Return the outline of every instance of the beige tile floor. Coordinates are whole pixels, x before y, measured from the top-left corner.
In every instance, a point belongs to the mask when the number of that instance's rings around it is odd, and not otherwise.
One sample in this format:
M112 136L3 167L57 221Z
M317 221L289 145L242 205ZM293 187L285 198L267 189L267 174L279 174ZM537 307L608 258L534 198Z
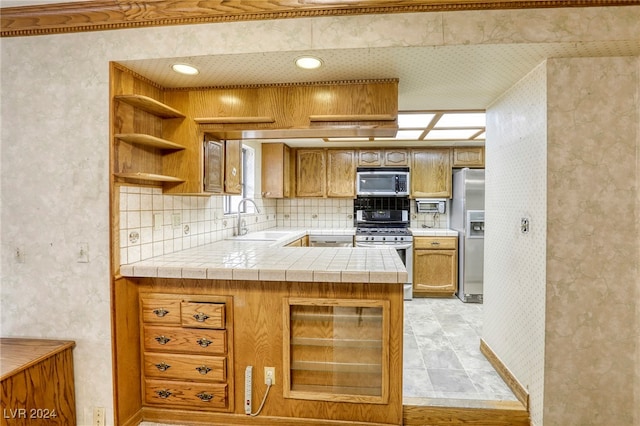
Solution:
M516 401L515 396L479 350L482 327L482 304L467 304L452 296L452 298L416 298L405 302L403 395L406 399L419 397L478 400L503 400Z

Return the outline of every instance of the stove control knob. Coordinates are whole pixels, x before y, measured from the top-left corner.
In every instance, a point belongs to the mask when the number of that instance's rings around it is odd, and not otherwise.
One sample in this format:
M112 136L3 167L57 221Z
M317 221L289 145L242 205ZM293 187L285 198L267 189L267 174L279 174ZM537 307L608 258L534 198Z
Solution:
M382 240L385 241L386 239L386 237L382 237Z
M398 239L398 237L393 238L397 241Z

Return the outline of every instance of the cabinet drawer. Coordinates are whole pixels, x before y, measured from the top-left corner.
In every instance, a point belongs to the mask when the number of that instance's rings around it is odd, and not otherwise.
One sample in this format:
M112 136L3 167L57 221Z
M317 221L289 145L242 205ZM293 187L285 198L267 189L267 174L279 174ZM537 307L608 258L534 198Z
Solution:
M180 324L181 317L180 313L181 301L172 299L146 299L142 298L142 318L145 323L152 323L177 325Z
M148 352L144 354L144 368L145 376L154 378L203 381L213 381L222 382L226 381L226 357L220 357L189 355L183 355Z
M193 383L187 382L169 381L148 379L145 382L145 401L150 404L160 404L170 406L176 405L181 406L187 406L199 409L222 409L227 408L228 403L227 388L226 384Z
M414 240L414 249L453 249L457 248L457 237L415 237Z
M227 350L227 336L225 330L193 330L176 327L144 326L144 344L145 350L157 351L178 352L202 354L225 354Z
M220 329L225 329L225 305L222 303L208 303L182 302L181 307L181 324L185 327Z

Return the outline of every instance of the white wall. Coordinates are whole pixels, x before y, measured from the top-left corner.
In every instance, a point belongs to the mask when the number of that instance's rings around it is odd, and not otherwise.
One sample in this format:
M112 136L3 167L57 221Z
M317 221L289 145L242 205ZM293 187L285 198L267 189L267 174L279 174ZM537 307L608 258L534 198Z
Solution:
M485 218L486 222L484 267L484 319L483 338L530 394L531 420L536 425L542 425L544 379L545 284L546 262L546 153L547 134L546 97L546 66L542 63L487 109L486 178ZM527 235L520 232L521 218L529 218L530 230Z

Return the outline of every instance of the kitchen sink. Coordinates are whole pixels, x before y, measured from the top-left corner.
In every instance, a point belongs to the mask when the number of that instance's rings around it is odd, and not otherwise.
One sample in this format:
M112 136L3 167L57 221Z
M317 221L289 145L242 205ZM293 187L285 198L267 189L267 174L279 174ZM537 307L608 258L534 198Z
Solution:
M285 237L291 233L289 232L267 231L257 231L259 232L254 232L244 235L240 236L236 236L231 239L236 240L259 241L270 241L277 240L281 238Z

